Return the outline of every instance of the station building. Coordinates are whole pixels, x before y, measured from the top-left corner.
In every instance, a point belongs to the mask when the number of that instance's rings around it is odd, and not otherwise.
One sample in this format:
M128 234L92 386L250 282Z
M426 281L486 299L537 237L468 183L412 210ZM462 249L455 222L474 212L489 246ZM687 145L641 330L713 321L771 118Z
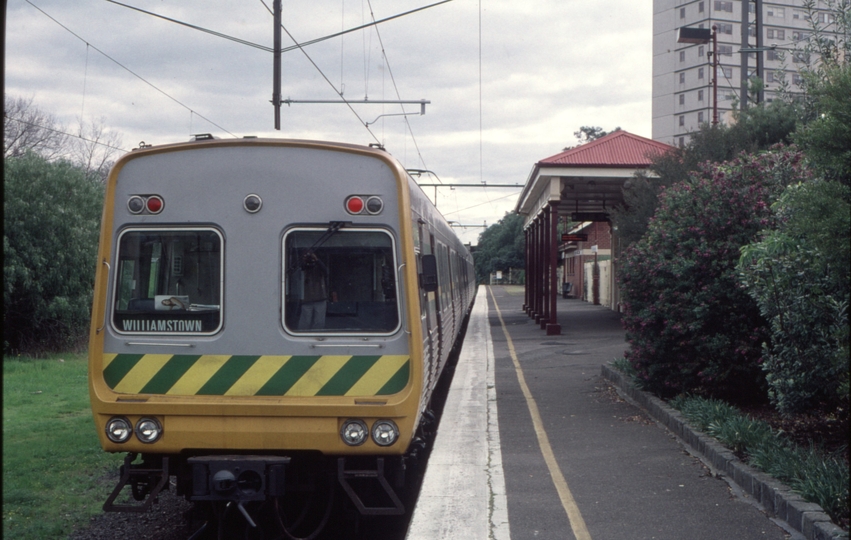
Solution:
M671 146L623 131L617 131L593 141L540 160L531 170L514 211L523 217L526 246L526 283L524 311L550 335L561 334L557 311L557 297L566 295L619 310L619 297L616 278L620 242L616 231L611 226L610 211L623 203L622 185L639 171L652 176L648 170L652 157L670 150Z

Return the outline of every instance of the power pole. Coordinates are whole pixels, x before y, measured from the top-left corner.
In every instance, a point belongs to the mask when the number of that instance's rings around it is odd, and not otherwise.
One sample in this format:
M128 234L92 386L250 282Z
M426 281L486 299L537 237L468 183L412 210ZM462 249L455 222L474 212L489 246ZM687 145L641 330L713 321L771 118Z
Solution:
M274 122L276 130L280 130L281 87L281 46L282 4L281 0L273 0L274 22L274 28L273 32L274 40L273 69L273 93L272 100L274 107Z
M741 55L740 87L741 103L741 110L747 109L748 99L749 53L743 52ZM751 4L751 0L743 0L741 3L742 14L741 35L741 49L746 49L750 48L749 37L750 20L749 19L749 7Z

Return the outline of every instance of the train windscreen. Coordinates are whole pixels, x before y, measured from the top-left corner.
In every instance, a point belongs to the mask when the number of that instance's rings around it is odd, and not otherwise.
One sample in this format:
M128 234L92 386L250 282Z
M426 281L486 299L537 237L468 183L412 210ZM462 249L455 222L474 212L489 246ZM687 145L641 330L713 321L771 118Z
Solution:
M390 234L385 230L337 229L333 227L328 229L299 229L288 232L284 240L283 288L284 292L284 323L287 330L293 334L338 333L388 334L396 331L400 322L397 298L396 269L393 240Z
M131 229L123 232L119 237L113 313L113 326L119 333L146 334L209 334L217 332L221 326L222 266L222 238L218 231L210 229Z

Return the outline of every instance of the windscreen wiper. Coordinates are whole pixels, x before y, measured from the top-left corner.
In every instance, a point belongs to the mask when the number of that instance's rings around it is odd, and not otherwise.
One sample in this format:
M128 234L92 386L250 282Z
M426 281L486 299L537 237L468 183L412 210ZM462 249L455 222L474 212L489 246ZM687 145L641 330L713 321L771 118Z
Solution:
M328 228L314 243L311 247L307 249L306 253L314 252L314 250L318 248L345 226L353 223L349 221L331 221ZM293 272L299 268L299 265L293 263L288 270L288 274ZM298 249L304 249L302 248L295 248L297 253Z
M331 221L329 227L317 241L311 247L308 251L313 251L324 243L334 235L342 228L347 225L351 225L353 222L339 221Z

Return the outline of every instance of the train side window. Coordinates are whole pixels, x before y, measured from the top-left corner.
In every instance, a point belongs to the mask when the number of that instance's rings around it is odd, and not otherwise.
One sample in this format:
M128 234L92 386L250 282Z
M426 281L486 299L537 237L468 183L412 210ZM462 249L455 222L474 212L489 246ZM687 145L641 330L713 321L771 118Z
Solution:
M214 229L139 229L127 229L121 233L118 240L116 282L114 288L112 323L114 329L121 334L159 334L208 335L218 332L222 324L221 300L223 295L222 268L222 236Z
M420 275L420 287L426 292L434 292L438 290L438 271L436 257L430 254L421 256L421 261L422 271Z
M284 325L287 331L296 334L325 334L334 333L391 334L399 328L399 316L394 242L392 237L386 230L305 228L290 230L284 237L283 291Z

